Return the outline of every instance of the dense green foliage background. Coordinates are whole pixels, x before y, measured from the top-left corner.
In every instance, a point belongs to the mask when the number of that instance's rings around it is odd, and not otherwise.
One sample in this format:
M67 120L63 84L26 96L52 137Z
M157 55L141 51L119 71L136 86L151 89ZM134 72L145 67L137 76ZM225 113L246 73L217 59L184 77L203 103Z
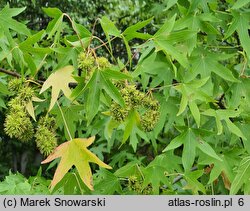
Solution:
M48 113L56 119L56 134L59 145L72 138L87 138L95 135L96 139L89 149L113 169L107 170L92 164L94 191L90 191L82 181L77 170L73 167L57 185L51 193L62 194L249 194L250 158L249 108L250 98L250 61L249 33L250 29L250 0L207 0L123 1L109 0L106 5L99 1L0 1L0 166L0 175L3 181L0 185L0 194L22 194L24 189L27 194L50 194L48 187L59 161L58 159L46 166L39 163L45 158L37 148L35 137L27 143L7 136L3 129L10 107L8 103L15 96L8 86L12 77L20 77L34 89L34 95L46 101L33 100L34 115L37 120ZM55 87L62 89L69 84L72 94L68 97L64 91L58 97L58 103L50 111L51 89L40 91L44 83L50 76L68 65L73 65L73 80L70 75L62 84L53 80ZM123 93L132 86L136 88L135 93L158 101L160 107L159 118L152 107L144 105L138 108L129 104L136 96ZM82 64L79 56L84 51L93 56L94 63L87 68L85 63L90 61L89 57ZM106 57L111 65L102 67L98 62L100 57ZM118 108L123 121L117 121L113 108ZM152 119L157 120L152 131L149 127ZM35 128L39 123L32 120Z

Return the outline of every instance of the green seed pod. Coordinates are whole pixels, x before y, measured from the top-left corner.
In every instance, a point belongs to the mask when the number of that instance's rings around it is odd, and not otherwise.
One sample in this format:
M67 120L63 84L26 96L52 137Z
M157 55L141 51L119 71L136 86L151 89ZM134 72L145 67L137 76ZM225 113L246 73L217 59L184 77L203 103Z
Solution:
M114 84L117 88L121 90L122 89L126 87L125 81L115 81Z
M41 153L45 155L46 156L52 153L55 148L56 148L57 144L57 142L55 130L55 120L53 117L45 116L46 117L41 117L38 123L38 124L35 136L36 139L35 139L37 146Z
M25 106L26 105L24 102L25 97L23 95L18 94L15 98L11 99L8 104L9 108L9 112L6 117L4 125L4 130L6 134L12 138L15 138L23 142L26 142L32 139L34 132L33 124L32 123L26 111ZM20 90L24 88L20 88Z
M96 61L97 65L100 69L104 69L110 67L111 65L109 61L104 57L100 57L96 58Z
M34 95L34 89L30 87L26 86L24 87L19 90L18 97L25 103L29 102L32 98Z
M91 70L94 66L95 59L94 58L92 55L93 54L86 54L86 52L81 52L78 57L78 68L80 68L82 70Z
M56 122L54 117L44 116L46 117L41 117L39 121L39 125L42 126L46 127L51 131L55 131L56 127L55 129L56 125Z
M11 80L10 80L8 84L8 89L12 92L17 93L20 89L22 86L22 79L20 78L15 78Z
M111 111L110 109L111 115L113 118L115 120L119 122L123 122L127 117L129 113L129 109L128 111L126 107L124 108L122 108L119 104L115 103L112 103L111 106Z
M160 113L159 112L159 102L151 97L140 91L136 89L136 86L132 85L128 85L126 86L120 90L120 92L125 102L125 108L123 108L118 104L114 102L111 105L111 115L116 121L121 122L125 121L129 114L130 110L135 109L139 112L141 121L141 125L143 129L143 130L148 132L153 130L157 122L158 122Z
M16 108L12 110L11 108L10 112L5 119L4 128L4 130L6 134L12 138L14 137L23 142L26 142L32 139L34 133L34 129L30 119L24 109L24 108L16 106Z
M57 144L57 140L54 132L49 130L47 127L43 126L38 126L35 136L36 139L35 139L37 146L41 153L47 156L52 153L55 148L56 148Z
M10 106L10 110L14 110L12 111L17 112L21 110L22 111L24 110L24 106L22 101L20 97L18 96L14 98L12 98L8 103L9 108Z
M141 125L144 131L149 132L153 130L155 126L159 119L160 114L158 110L156 111L152 110L148 110L148 111L144 113L141 117Z

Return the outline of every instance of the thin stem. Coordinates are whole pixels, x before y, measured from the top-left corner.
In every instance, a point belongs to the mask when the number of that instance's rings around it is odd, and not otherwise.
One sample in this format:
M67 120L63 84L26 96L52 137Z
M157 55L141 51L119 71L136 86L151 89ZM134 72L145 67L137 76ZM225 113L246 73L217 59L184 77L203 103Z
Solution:
M29 79L27 80L26 81L26 82L35 84L41 87L42 85L40 82L39 84L40 80L39 82Z
M240 72L240 77L244 75L247 64L247 59L244 53L239 51L240 55L241 53L244 59L243 66Z
M144 181L145 178L138 164L136 164L136 166L138 169Z
M6 70L2 68L0 68L0 72L10 75L15 77L19 78L22 76L20 74L13 71Z
M93 26L90 39L88 48L88 52L90 52L90 45L93 39L94 35L95 28L97 23L99 20L100 19L96 19L93 25Z
M80 36L76 28L75 27L74 23L73 25L73 20L71 18L67 13L63 13L63 15L67 17L71 23L74 31L75 31L81 45L84 50L84 46Z
M91 50L96 50L101 47L106 46L108 45L106 44L110 43L108 41L107 42L103 42L101 45L97 46ZM116 39L118 37L112 37L110 40L110 42L112 41Z
M111 51L103 40L96 36L93 36L93 38L98 40L99 41L104 45L102 46L106 46L105 47L111 56L114 61L116 62L116 60L113 55Z
M78 178L76 174L74 173L72 174L75 176L76 180L81 192L81 195L83 195L83 192Z
M59 101L56 101L57 105L58 106L62 116L64 124L65 124L65 127L70 138L71 141L72 139L72 137L69 130L67 123L62 110L58 102Z
M165 176L182 176L180 175L184 176L184 174L179 173L175 173L169 174L166 172L164 172Z
M214 191L213 182L211 184L211 189L212 195L214 195Z

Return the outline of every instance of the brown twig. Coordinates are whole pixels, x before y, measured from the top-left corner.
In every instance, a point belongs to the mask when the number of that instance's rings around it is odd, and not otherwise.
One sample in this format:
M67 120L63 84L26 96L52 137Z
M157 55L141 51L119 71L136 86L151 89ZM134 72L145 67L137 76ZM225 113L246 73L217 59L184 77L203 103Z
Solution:
M12 71L1 68L0 67L0 72L10 75L15 77L20 78L21 76L19 73Z

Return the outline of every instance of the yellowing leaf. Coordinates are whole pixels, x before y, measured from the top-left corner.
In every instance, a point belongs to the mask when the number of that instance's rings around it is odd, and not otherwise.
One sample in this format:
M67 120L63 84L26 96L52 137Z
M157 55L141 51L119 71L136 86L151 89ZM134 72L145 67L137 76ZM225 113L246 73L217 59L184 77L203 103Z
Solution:
M33 107L33 102L41 102L45 101L45 99L41 99L35 96L33 96L31 100L27 103L25 107L26 107L26 109L29 114L34 120L35 121L36 121L35 112L34 105Z
M64 143L57 147L54 152L45 159L42 164L50 162L55 159L62 157L54 175L53 179L51 183L52 190L55 186L64 176L72 166L76 167L82 180L90 190L93 190L92 178L92 174L91 169L89 164L90 162L98 164L101 168L102 167L110 169L112 168L100 160L97 156L88 150L87 147L93 143L95 137L91 137L87 139L83 138L77 138L70 141Z
M36 120L33 104L31 100L30 100L26 105L26 109L27 111L34 120L35 122Z
M71 91L68 85L68 84L72 82L76 82L74 78L73 79L72 74L74 67L69 65L62 68L51 74L45 82L42 87L40 94L42 93L50 87L52 86L51 102L50 104L49 111L51 110L56 102L60 92L61 89L62 91L66 97L70 99Z

